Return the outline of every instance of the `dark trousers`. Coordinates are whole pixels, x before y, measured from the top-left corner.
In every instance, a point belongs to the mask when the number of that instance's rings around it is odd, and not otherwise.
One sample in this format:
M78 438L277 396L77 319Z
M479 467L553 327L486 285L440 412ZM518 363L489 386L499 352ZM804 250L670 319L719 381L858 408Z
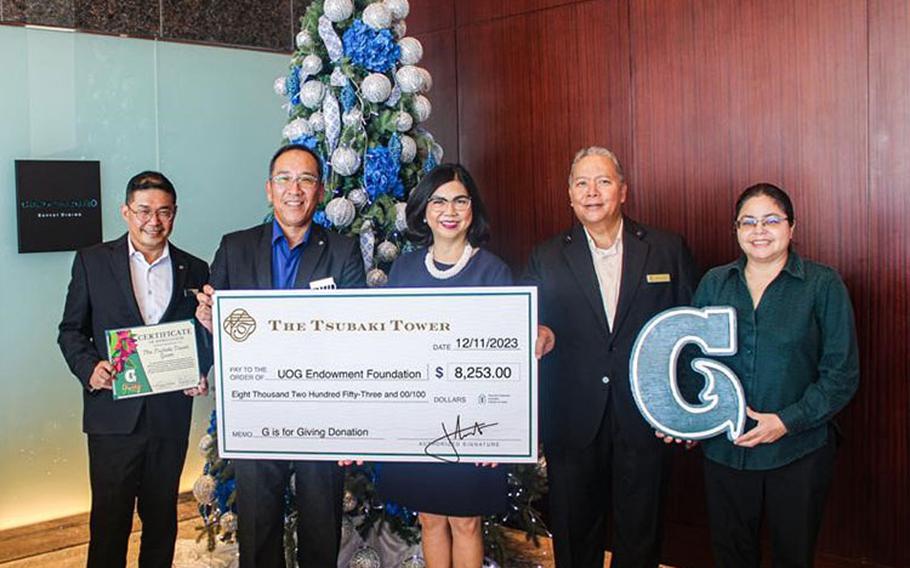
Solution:
M150 429L143 414L135 432L125 435L88 435L89 469L92 494L90 520L90 537L87 566L91 568L118 568L126 566L127 551L135 506L142 523L139 563L140 568L171 568L177 533L177 498L180 477L187 450L187 439L159 438Z
M343 470L333 462L283 461L274 460L234 460L239 527L240 568L285 568L284 533L285 496L291 474L295 475L295 500L298 513L297 524L297 560L300 567L315 568L335 568L340 545L342 512Z
M833 473L835 452L834 437L830 436L825 446L787 465L770 470L737 470L706 459L704 463L708 509L713 552L717 566L728 568L760 567L761 553L760 535L762 512L766 517L771 540L772 565L776 567L813 567L815 545L823 515L824 504Z
M655 443L644 447L630 445L619 429L609 405L594 443L584 449L545 446L548 468L550 523L553 534L555 559L557 568L603 568L607 512L612 511L613 529L613 568L638 567L654 567L658 566L662 523L662 504L669 461L667 449L655 437Z

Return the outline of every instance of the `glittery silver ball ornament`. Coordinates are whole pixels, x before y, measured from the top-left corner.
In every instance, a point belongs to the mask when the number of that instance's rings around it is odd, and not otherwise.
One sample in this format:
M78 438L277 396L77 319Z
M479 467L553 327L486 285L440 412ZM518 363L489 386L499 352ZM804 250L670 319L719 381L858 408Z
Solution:
M214 444L214 438L210 434L206 434L201 437L199 442L198 447L199 452L202 457L206 457Z
M400 137L401 151L400 161L407 164L413 161L417 154L417 145L414 139L407 135L403 135Z
M342 146L335 149L332 154L331 159L332 168L339 174L343 176L349 176L355 173L360 167L360 156L358 152L351 148Z
M393 262L398 257L399 251L397 245L390 241L384 241L378 245L376 251L376 257L380 262L389 263Z
M432 111L432 106L428 98L422 95L417 95L414 99L413 104L415 117L418 123L425 122L429 117Z
M321 58L318 55L312 54L304 58L300 66L301 72L307 75L316 75L323 69L323 63Z
M315 112L309 116L308 122L310 126L314 132L322 132L325 128L325 123L323 114L320 112Z
M358 126L362 124L363 117L362 113L359 109L355 107L350 110L342 115L342 121L345 126L352 127Z
M400 58L402 65L415 65L423 58L423 48L421 43L418 39L411 37L405 37L398 41L398 45L400 49Z
M443 147L439 144L434 142L431 148L431 152L437 164L443 163L444 152Z
M406 132L413 127L413 117L409 113L405 111L400 111L397 116L396 127L399 132Z
M416 93L423 87L423 77L418 68L412 65L405 65L398 69L395 74L397 82L402 92L407 93Z
M383 0L383 3L389 11L394 19L399 20L405 19L408 16L410 7L408 0Z
M219 522L220 528L223 533L233 533L237 531L238 523L237 516L233 512L229 511L221 515Z
M365 189L361 188L355 188L348 192L347 197L358 209L364 206L368 201L368 194Z
M215 498L215 490L217 484L215 478L207 474L199 477L194 484L193 489L193 494L197 501L202 504L205 505L211 504Z
M407 30L407 26L404 20L399 20L394 22L391 28L395 37L400 39L406 36Z
M300 95L301 103L308 108L313 109L318 108L321 104L325 91L325 85L321 82L317 80L311 80L306 82L301 86Z
M387 99L391 93L392 87L390 79L382 73L371 73L365 77L361 83L361 91L364 97L369 101L375 103L381 103Z
M312 37L307 30L301 30L296 36L295 40L296 44L299 49L304 49L309 48L313 46L313 42Z
M396 230L400 232L404 232L407 228L406 207L406 203L400 202L395 204L396 215L395 226Z
M339 22L347 19L353 14L354 8L353 0L325 0L323 8L325 16L332 22Z
M347 490L345 490L343 497L343 511L346 513L352 513L357 506L357 500L353 493Z
M312 128L308 120L301 118L297 118L287 124L282 131L283 137L290 141L297 139L304 136L308 136L312 134Z
M388 277L384 271L378 268L374 268L367 273L366 278L368 287L381 287L386 285L388 281Z
M354 204L349 200L343 197L335 197L325 206L325 213L328 220L333 223L336 227L341 228L347 227L355 219L356 211Z
M392 23L392 15L388 8L381 3L374 3L367 6L364 10L362 16L363 22L375 30L379 30L389 28Z
M381 568L381 559L376 550L368 546L363 546L353 554L348 564L348 568Z
M275 79L273 85L273 89L276 94L280 96L287 96L286 77L284 76Z
M418 71L421 75L422 79L422 83L421 92L428 92L432 89L433 83L432 76L429 71L421 67L417 67Z
M399 568L426 568L426 564L423 558L415 554L410 557L405 559L400 563Z

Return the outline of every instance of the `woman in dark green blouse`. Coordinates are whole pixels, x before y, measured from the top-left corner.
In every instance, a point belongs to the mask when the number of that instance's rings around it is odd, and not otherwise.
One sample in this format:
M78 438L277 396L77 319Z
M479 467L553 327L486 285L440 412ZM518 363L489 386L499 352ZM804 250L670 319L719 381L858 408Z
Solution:
M723 435L703 442L707 498L715 558L719 566L740 568L760 565L760 526L763 512L768 523L774 566L812 566L816 539L833 470L835 436L832 419L850 400L858 385L859 367L854 322L850 300L843 282L833 269L799 257L791 245L794 228L794 210L788 194L771 184L757 184L746 189L736 203L735 230L743 255L736 261L710 270L700 283L694 298L695 306L730 305L737 310L738 353L717 359L733 369L742 383L749 409L745 433L732 443Z

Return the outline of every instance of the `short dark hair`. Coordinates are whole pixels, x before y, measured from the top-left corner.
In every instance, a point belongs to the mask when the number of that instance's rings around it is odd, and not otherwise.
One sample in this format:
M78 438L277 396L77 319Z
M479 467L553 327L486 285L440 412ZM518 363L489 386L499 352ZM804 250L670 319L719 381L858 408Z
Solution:
M127 183L125 195L125 204L131 203L135 192L144 190L155 189L163 191L171 196L176 205L177 199L177 195L174 187L171 181L162 173L155 171L143 171L133 176Z
M477 246L489 240L490 232L487 212L478 188L468 171L461 164L445 163L438 166L425 175L409 195L406 207L406 215L409 239L421 246L427 246L433 243L433 237L430 229L425 222L426 210L430 198L439 187L452 181L459 181L465 186L471 199L472 222L468 230L467 238L472 246Z
M291 143L281 147L275 152L270 161L268 177L272 177L275 164L278 158L284 154L293 151L302 151L312 156L316 163L317 167L317 177L319 182L323 184L323 162L320 156L315 151L304 145Z
M787 193L782 189L775 185L766 182L762 182L750 186L744 190L736 201L735 208L734 221L738 220L740 212L746 201L753 197L764 195L772 199L784 212L787 217L789 226L793 226L795 219L793 204Z

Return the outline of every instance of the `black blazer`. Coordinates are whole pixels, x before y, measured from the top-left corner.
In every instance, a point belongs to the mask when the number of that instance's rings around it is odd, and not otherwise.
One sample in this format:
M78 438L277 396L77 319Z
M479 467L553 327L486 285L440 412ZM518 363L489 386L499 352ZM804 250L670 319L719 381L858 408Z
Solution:
M188 438L193 399L180 392L175 392L114 401L110 390L88 391L88 381L99 360L108 358L105 330L144 325L132 287L128 255L127 234L118 239L89 247L76 252L62 320L59 325L58 343L69 368L83 386L83 431L90 434L127 434L133 431L143 410L147 413L152 428L165 438ZM205 262L179 249L172 242L169 246L174 278L172 298L160 322L193 319L197 302L191 289L199 289L208 279L208 267ZM210 365L205 359L206 349L200 351L202 369ZM202 328L197 325L197 343L203 340Z
M236 289L272 289L271 263L272 257L272 238L273 224L269 222L252 228L224 235L212 263L211 285L217 290ZM338 288L355 288L365 286L364 269L359 247L353 239L339 234L327 232L320 226L314 224L301 258L294 288L308 288L311 281L332 277Z
M525 278L526 283L537 286L539 293L539 321L553 330L556 336L556 347L541 363L540 376L542 436L546 443L581 449L592 442L600 426L609 397L613 397L613 408L624 438L638 446L653 445L655 438L653 430L640 415L632 397L629 381L629 362L634 342L641 328L656 314L671 307L689 304L697 283L697 269L690 252L680 236L645 226L624 218L622 274L614 330L609 329L588 243L583 228L579 225L539 246L532 252ZM669 275L669 282L657 282L667 277L654 277L648 283L648 275Z

